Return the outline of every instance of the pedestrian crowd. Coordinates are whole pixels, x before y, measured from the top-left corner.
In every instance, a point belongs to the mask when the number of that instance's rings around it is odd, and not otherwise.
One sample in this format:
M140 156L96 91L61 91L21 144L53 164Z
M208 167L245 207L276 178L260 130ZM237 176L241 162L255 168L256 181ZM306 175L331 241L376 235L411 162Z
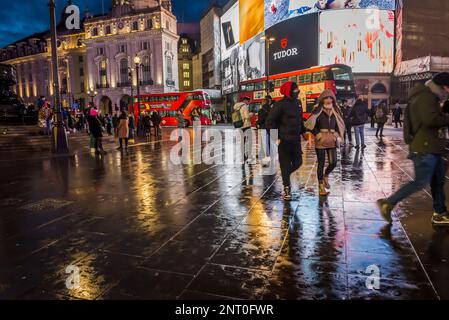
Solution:
M261 144L265 150L265 157L261 160L264 167L270 162L271 145L270 140L270 129L278 129L278 139L277 144L281 174L284 187L283 198L287 201L292 200L291 175L302 166L302 139L308 139L308 135L312 135L317 159L317 182L320 196L327 196L331 187L330 177L338 162L338 148L345 146L353 146L353 136L355 136L355 148L363 150L367 147L365 139L365 124L370 120L373 127L377 124L375 136L379 139L384 138L384 128L390 119L396 128L403 128L405 142L410 148L409 158L414 163L415 179L402 187L388 198L377 201L381 216L389 223L392 223L392 211L399 202L430 185L434 211L431 221L434 226L449 226L449 216L445 202L445 187L447 166L443 157L447 152L449 120L449 73L444 72L438 74L424 84L419 84L411 91L405 109L397 102L390 111L385 101L370 109L365 97L359 97L351 107L347 100L338 101L332 90L323 90L307 120L304 119L301 103L298 98L300 90L295 82L285 82L280 89L281 99L276 102L268 94L258 113L256 125L258 129L263 131ZM244 135L243 145L244 161L250 162L251 139L246 133L251 127L250 98L244 97L233 106L232 121L235 128L241 130Z

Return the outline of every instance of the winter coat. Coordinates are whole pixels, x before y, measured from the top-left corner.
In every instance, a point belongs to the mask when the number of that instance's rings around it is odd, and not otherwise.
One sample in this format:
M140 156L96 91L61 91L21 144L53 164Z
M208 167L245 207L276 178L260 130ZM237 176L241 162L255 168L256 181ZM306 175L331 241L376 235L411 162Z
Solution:
M249 128L251 127L251 123L249 109L248 105L242 102L238 102L240 103L236 103L233 108L234 108L235 111L239 110L243 121L243 126L240 128L243 129Z
M350 106L345 106L347 107L341 107L341 110L344 122L346 127L350 127L351 125L351 118L350 116L352 109Z
M125 139L129 137L129 122L128 118L125 119L121 118L123 119L119 119L117 130L117 132L118 138Z
M411 127L414 133L414 138L409 148L410 152L428 154L441 154L445 153L446 137L445 132L449 123L449 115L442 112L440 105L440 98L430 89L434 82L427 82L426 85L418 84L411 90L409 97L408 104Z
M377 106L374 111L374 115L376 123L381 124L385 124L388 120L388 113L389 111L387 106L385 105L383 106ZM381 117L376 116L378 115L377 114L381 109L383 114Z
M291 95L292 89L296 84L292 82L286 82L281 88L280 92L284 95L283 99L275 103L268 116L266 124L268 129L279 129L279 139L290 143L301 144L301 135L307 132L303 123L303 114L301 104L297 99L293 99Z
M319 149L336 148L338 144L338 139L342 139L345 131L345 123L338 107L336 98L334 94L331 90L324 90L318 100L318 104L313 110L311 115L305 124L305 127L315 135L315 147ZM329 97L333 99L334 108L332 110L330 114L325 111L323 106L324 104L324 100Z
M264 104L261 108L258 113L258 117L257 126L259 129L266 129L266 121L269 113L271 109L271 106L267 104Z
M359 101L357 101L353 107L350 113L351 123L352 126L356 126L363 125L367 122L369 114L370 114L368 107L365 102Z
M400 121L403 113L402 110L402 108L398 107L393 110L393 116L395 121Z
M91 134L94 138L99 138L103 136L102 131L102 125L98 117L91 116L90 115L88 119L89 123L89 130Z

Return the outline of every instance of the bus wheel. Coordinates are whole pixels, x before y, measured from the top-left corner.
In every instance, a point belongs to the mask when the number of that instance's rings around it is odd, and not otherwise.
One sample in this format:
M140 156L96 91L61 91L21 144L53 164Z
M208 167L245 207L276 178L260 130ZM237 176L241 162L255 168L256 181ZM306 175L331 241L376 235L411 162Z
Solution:
M185 128L187 128L191 125L190 124L188 120L185 120Z

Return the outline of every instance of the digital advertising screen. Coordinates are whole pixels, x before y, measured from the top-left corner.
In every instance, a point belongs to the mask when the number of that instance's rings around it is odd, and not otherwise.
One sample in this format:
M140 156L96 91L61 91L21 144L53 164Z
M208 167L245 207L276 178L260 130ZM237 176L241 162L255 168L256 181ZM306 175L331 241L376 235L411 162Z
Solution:
M241 81L256 79L260 78L265 76L265 40L263 40L263 32L247 41L239 46L238 57L238 73Z
M321 13L320 18L320 64L324 65L340 63L348 65L352 67L354 73L388 73L392 72L394 63L394 21L395 17L393 11L371 9L361 10L329 11Z
M318 65L319 55L318 51L319 43L319 16L317 13L298 17L282 22L266 30L267 39L271 39L269 50L269 75L275 75L281 73L299 70Z
M347 9L364 9L373 8L385 10L395 10L395 0L264 0L265 30L280 22L297 16L305 14L330 10Z
M242 44L257 35L264 31L264 0L239 0L239 9L240 31L240 42Z
M233 48L235 48L239 43L239 4L237 1L232 7L221 16L221 53L223 58L227 58L230 54Z

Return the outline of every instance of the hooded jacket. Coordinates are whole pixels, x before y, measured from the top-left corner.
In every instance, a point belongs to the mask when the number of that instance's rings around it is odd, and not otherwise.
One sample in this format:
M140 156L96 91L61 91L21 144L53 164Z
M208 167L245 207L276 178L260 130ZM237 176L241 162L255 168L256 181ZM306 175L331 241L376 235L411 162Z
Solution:
M306 132L303 122L303 117L301 103L292 97L293 92L297 87L296 83L292 82L287 82L281 87L280 91L283 96L283 99L275 103L268 116L266 123L266 127L269 129L279 129L279 140L297 144L301 144L301 135Z
M446 136L445 133L446 128L449 124L449 115L443 113L440 107L440 98L432 90L432 85L417 84L411 91L409 97L408 104L411 127L414 132L414 138L410 146L410 152L429 154L441 154L445 153Z
M363 125L367 122L368 118L370 112L366 103L360 100L357 100L351 111L350 116L351 125L356 126Z
M324 90L320 96L318 100L318 105L316 105L311 115L305 124L305 127L313 133L316 137L315 145L316 149L332 147L337 147L337 137L342 139L345 131L345 125L343 117L339 108L337 102L336 98L334 94L331 90ZM327 133L331 132L335 137L335 144L332 146L324 146L320 144L319 134L324 132ZM324 111L324 100L327 98L332 98L334 107L330 115Z
M234 111L240 111L241 116L243 121L243 125L241 129L246 129L251 127L251 121L249 109L247 104L243 102L238 102L233 106Z

